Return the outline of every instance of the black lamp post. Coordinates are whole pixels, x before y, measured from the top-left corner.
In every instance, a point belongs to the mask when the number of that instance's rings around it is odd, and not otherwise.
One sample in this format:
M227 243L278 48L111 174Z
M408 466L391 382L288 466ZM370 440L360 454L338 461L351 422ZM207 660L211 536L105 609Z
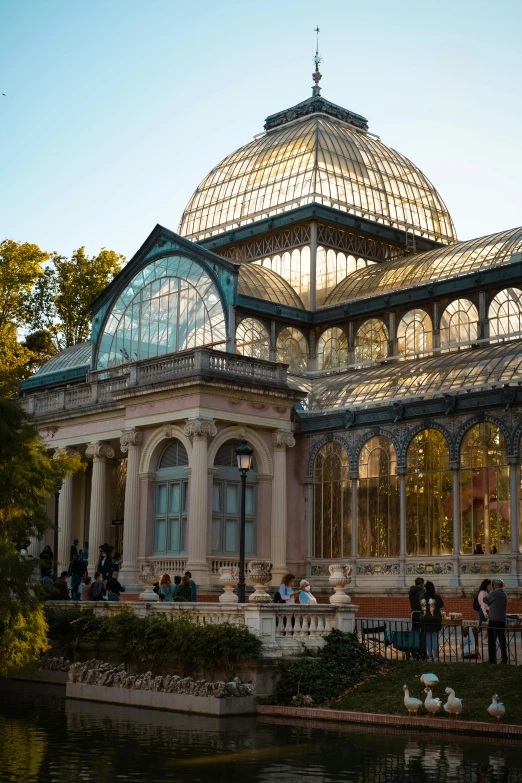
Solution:
M244 440L236 451L238 468L241 476L241 492L240 515L240 532L239 555L239 570L238 599L239 603L245 603L246 599L245 578L245 516L246 494L246 482L247 474L251 467L252 461L253 451Z
M54 494L55 501L54 516L54 539L53 543L54 549L54 579L58 579L58 527L59 505L59 499L61 488L61 483L57 488Z

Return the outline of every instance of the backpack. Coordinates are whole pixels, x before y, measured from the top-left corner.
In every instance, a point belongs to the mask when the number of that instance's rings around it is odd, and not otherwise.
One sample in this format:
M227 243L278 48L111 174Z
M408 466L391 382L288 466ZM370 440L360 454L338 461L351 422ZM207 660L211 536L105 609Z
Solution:
M279 591L279 589L275 594L274 596L273 603L279 604L280 603L284 603L284 602Z
M473 601L473 609L478 612L480 610L480 606L478 598L478 594L474 596Z

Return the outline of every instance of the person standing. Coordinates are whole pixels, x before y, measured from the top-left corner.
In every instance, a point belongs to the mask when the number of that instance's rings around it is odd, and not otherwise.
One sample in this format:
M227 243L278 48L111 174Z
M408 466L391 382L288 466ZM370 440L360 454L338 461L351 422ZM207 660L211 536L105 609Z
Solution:
M491 579L484 579L479 588L478 593L474 601L474 609L478 611L479 621L479 631L483 623L487 623L488 607L484 600L490 589L491 583Z
M163 601L168 602L172 602L174 599L176 593L175 586L171 581L171 577L169 573L165 573L161 578L159 583L160 589L160 593L163 597Z
M84 561L87 565L88 561L88 543L89 542L85 541L83 546L80 551L80 556L83 562Z
M187 571L186 571L184 576L188 577L191 589L191 602L197 602L197 586L195 582L192 578L192 576L191 572Z
M424 594L421 600L424 611L420 621L420 626L426 637L426 645L428 658L434 661L439 661L439 648L438 639L442 623L442 617L441 610L444 605L443 599L436 591L433 583L429 580L425 585L425 589Z
M499 578L495 578L492 583L492 588L490 592L484 596L483 601L488 609L488 641L489 663L496 664L496 646L498 638L500 646L502 664L508 664L508 657L505 630L506 630L506 619L508 598L503 588L504 586L503 581Z
M72 600L80 600L80 594L79 590L82 576L84 575L85 569L85 564L80 558L77 551L70 566L69 573L71 577L70 587Z
M71 564L75 556L79 554L78 549L78 543L79 543L78 539L74 539L73 543L71 544L70 551L70 562Z
M299 604L317 604L316 598L312 595L311 590L310 584L307 580L303 579L300 583L300 587L298 601L299 599Z
M59 578L58 578L53 582L53 586L57 592L54 596L54 600L69 600L70 597L68 588L67 579L68 575L67 571L62 571Z
M118 581L119 573L116 569L107 581L107 587L106 585L107 595L107 601L120 601L120 597L121 593L125 592L125 587Z
M54 555L49 545L46 545L40 555L41 566L40 564L41 577L45 576L50 575L52 569L53 559Z
M283 578L280 586L278 591L282 602L286 604L295 604L295 592L293 584L296 577L292 573L287 573Z
M101 572L96 572L94 576L94 580L91 585L90 596L90 600L97 601L102 600L105 594L105 590L103 584L103 580Z
M192 597L193 593L192 588L190 583L190 579L188 575L184 575L181 580L181 585L174 598L174 602L192 602Z
M414 625L413 627L418 626L423 614L421 603L421 599L423 596L425 591L424 586L424 579L420 577L415 579L415 583L409 588L409 599L411 611L411 617Z

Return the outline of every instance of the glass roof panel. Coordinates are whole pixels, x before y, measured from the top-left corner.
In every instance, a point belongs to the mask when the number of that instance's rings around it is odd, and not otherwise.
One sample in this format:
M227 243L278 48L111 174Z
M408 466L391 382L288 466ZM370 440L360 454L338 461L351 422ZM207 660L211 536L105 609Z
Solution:
M238 289L238 293L245 295L299 308L304 310L304 306L298 295L288 282L275 272L268 268L246 263L241 265L239 274Z
M326 307L356 299L365 298L430 282L468 273L479 268L486 268L510 263L513 255L522 253L522 227L513 229L460 243L378 265L374 265L351 274L339 283L326 299L324 306Z
M517 340L454 353L445 353L406 362L388 362L364 369L336 372L304 380L289 376L289 383L310 393L304 405L310 413L334 409L388 405L397 400L403 402L409 397L416 398L447 393L458 394L489 388L494 384L498 387L508 383L522 383L522 340Z
M35 374L42 375L70 369L76 367L82 367L90 364L91 358L92 345L90 341L86 341L69 347L58 353L45 363Z
M318 113L275 128L231 154L210 172L193 195L181 219L179 233L190 238L200 238L315 201L446 243L454 241L456 235L448 210L432 184L412 162L377 139L347 123Z

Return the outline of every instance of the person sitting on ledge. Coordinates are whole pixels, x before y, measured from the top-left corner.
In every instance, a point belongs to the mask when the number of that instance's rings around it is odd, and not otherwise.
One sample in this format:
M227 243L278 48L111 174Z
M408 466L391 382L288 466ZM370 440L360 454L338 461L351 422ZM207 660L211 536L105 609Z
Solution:
M107 601L120 601L120 594L125 592L125 587L120 583L118 579L119 575L119 571L114 571L111 577L107 581L106 589L107 591Z
M70 600L69 591L67 581L68 575L68 571L62 571L59 578L58 578L53 582L53 586L57 592L54 597L54 600Z
M473 554L476 555L484 555L484 551L482 545L479 543L478 542L475 546Z
M188 576L184 575L181 579L181 585L179 591L175 596L174 601L177 602L192 602L192 589L190 584L190 580Z

